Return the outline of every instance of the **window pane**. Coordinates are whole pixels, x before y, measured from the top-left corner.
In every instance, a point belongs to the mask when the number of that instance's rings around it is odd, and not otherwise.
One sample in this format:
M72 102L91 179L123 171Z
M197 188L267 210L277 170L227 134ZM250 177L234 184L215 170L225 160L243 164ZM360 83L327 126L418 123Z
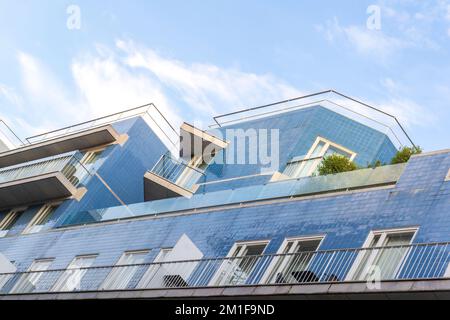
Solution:
M215 284L218 285L234 285L245 284L250 276L261 255L264 251L267 245L266 243L262 244L242 244L238 245L233 253L232 252L231 258L225 260L216 274L218 275Z
M81 290L81 282L84 276L88 270L83 268L87 268L91 267L95 260L96 256L88 256L84 257L78 257L69 265L67 269L58 280L52 290L58 292L68 292L77 290Z
M370 273L373 272L375 267L381 274L381 279L386 280L394 279L397 273L398 269L409 249L407 246L409 245L415 233L400 233L398 234L387 234L385 238L384 243L380 244L379 241L381 239L382 235L375 236L367 250L363 250L360 254L360 261L352 280L366 280ZM377 247L381 249L369 249ZM401 246L399 247L393 247L395 246Z
M137 264L143 264L148 253L148 251L144 251L142 252L135 252L125 253L111 272L103 284L102 289L111 290L126 289L132 280L138 273L144 269L144 266L134 266Z
M311 159L313 157L317 157L322 153L325 146L325 143L321 141L316 147L311 155Z
M392 279L395 275L398 268L408 250L408 247L402 247L403 246L407 246L410 242L412 240L413 234L401 234L397 235L393 235L387 236L384 246L388 247L401 246L393 248L387 248L380 250L379 256L377 258L374 262L374 265L380 268L382 279Z
M47 271L50 266L53 260L37 260L32 264L27 273L24 273L20 278L14 287L11 291L13 293L30 293L34 291L39 280L44 273L36 271Z
M304 241L295 241L289 242L283 252L286 253L292 252L292 254L276 258L276 263L270 276L269 277L269 283L285 283L308 282L313 280L312 273L307 270L310 263L314 256L315 252L319 247L321 240L317 239L318 240Z

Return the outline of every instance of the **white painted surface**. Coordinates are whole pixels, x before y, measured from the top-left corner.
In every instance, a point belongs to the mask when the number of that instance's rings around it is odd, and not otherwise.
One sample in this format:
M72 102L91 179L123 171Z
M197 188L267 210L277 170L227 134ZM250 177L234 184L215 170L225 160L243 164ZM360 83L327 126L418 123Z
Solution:
M180 262L179 261L199 260L203 258L203 254L185 233L179 240L172 250L162 259L158 259L155 262L179 262L171 264L156 264L150 267L142 279L138 287L143 288L161 288L165 287L164 282L164 278L180 276L186 283L199 262Z
M3 273L12 273L16 272L17 268L10 262L10 260L1 253L0 254L0 274Z

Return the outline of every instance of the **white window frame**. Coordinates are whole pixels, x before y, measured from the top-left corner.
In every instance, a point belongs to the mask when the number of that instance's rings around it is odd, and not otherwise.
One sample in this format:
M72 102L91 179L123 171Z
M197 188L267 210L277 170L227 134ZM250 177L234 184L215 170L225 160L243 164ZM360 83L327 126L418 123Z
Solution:
M444 275L444 278L449 278L450 276L450 262L449 264Z
M34 260L30 266L27 271L28 273L23 274L13 287L10 292L13 293L29 293L33 292L37 284L44 273L50 268L54 261L54 258L44 258L42 259L38 259ZM23 291L26 287L27 283L30 283L34 287L32 291ZM39 263L48 263L49 264L44 267L46 268L37 268Z
M316 236L309 236L299 237L285 238L282 244L279 248L276 254L278 255L285 254L295 254L294 249L295 250L298 243L304 242L315 241L319 241L316 251L320 248L326 236L324 235L320 235ZM261 284L265 284L272 277L273 273L278 271L274 269L278 266L278 261L281 259L283 260L281 264L277 269L280 270L284 270L285 266L289 263L289 259L283 259L280 257L275 257L269 265L260 281ZM293 243L288 253L284 253L289 243ZM308 269L312 262L314 257L308 262L306 269Z
M263 252L261 254L262 256L265 252L271 240L259 240L257 241L248 241L236 242L232 247L226 257L227 258L221 265L215 273L213 277L210 282L210 285L215 286L221 285L224 283L224 279L221 279L223 273L227 274L230 269L237 267L234 259L232 258L236 258L245 257L241 254L250 246L265 245ZM236 255L235 254L239 246L243 246ZM255 266L254 265L249 273L251 275Z
M353 151L345 147L322 137L318 136L312 146L309 150L307 154L303 159L296 161L292 161L288 162L288 165L297 162L301 162L300 166L296 170L294 176L288 176L284 175L284 177L295 178L299 178L299 173L303 171L303 169L308 162L308 160L313 160L315 159L314 163L309 170L305 175L306 177L312 175L323 160L326 153L331 147L337 149L350 155L349 161L353 161L358 154ZM320 153L316 156L312 156L315 150L320 143L324 143L325 144L323 148Z
M86 151L80 162L83 166L87 166L95 164L95 163L98 159L98 156L96 157L94 162L90 163L88 162L92 160L93 159L91 158L97 154L99 154L100 157L102 154L106 149L105 147L99 147L101 148L97 148L86 150Z
M379 244L383 244L388 236L409 233L413 234L410 241L411 245L414 241L419 229L418 227L411 227L409 228L400 228L390 229L371 231L368 236L362 247L363 248L371 248L371 244L376 236L381 236L377 243L374 247L379 247ZM346 281L358 281L353 279L356 275L356 273L364 259L367 252L363 249L357 256L351 268L346 277ZM380 250L372 250L364 268L362 274L367 273L367 269L370 268L374 261L377 257ZM396 268L395 274L397 274L402 265L406 258L409 253L409 249L401 259L399 264Z
M95 262L95 260L98 256L98 254L91 254L87 255L81 255L77 256L72 260L63 273L52 287L51 291L56 292L64 292L62 291L68 292L82 289L81 288L81 282L84 276L88 272L87 268L91 267ZM80 268L76 263L77 261L82 259L93 259L92 263L88 267L84 267Z
M22 208L19 208L11 210L7 213L5 217L1 220L0 225L0 238L6 237L6 236L9 232L11 227L15 226L14 225L14 224L9 226L10 223L15 219L16 219L17 215L23 214L27 209L26 207ZM5 228L8 226L9 228Z
M44 228L45 224L39 224L49 216L47 215L53 214L58 208L61 204L63 202L55 202L53 203L44 204L37 212L32 219L23 232L23 234L32 234L40 232ZM56 208L53 210L51 209Z
M148 288L150 284L151 284L155 277L155 276L160 269L162 265L158 265L158 263L160 263L171 262L165 258L170 254L170 252L174 249L172 248L162 248L157 255L148 269L140 280L137 286L139 288Z
M103 282L101 286L102 290L112 290L125 289L123 287L124 281L120 279L125 274L131 274L129 268L136 268L136 266L120 267L126 265L125 262L127 255L136 254L136 255L140 254L147 255L152 251L149 249L145 249L143 250L137 250L127 251L123 253L115 265L111 270ZM129 285L131 278L126 282L125 287ZM116 283L120 280L120 286ZM133 272L131 276L134 276L135 272Z

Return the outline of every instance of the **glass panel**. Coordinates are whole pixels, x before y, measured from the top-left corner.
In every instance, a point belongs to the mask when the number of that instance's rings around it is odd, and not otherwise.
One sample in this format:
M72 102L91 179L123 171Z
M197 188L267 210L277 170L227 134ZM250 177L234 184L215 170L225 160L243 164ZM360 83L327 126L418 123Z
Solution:
M332 146L330 146L330 147L326 152L324 157L331 156L329 155L336 154L341 155L347 157L347 158L351 158L351 154L348 153L340 149L336 148Z
M157 272L162 268L162 264L157 264L159 263L168 262L167 258L169 254L172 250L172 248L168 249L162 249L153 262L153 264L149 266L149 267L140 281L138 285L138 288L146 288L157 287L160 281L157 280L161 277L156 275L159 273Z
M382 249L373 264L374 265L379 267L381 272L381 277L385 280L394 278L396 274L397 269L399 266L408 250L408 247L397 247L395 248L388 248ZM387 247L398 246L407 246L410 242L413 236L413 232L409 234L405 234L393 235L387 236L385 243L383 246Z
M115 266L105 281L101 289L107 290L111 290L126 289L133 278L143 266L133 266L136 264L143 264L148 253L149 252L136 252L134 253L128 253L124 254L118 263L116 268ZM119 267L124 266L126 267Z
M11 291L13 293L30 293L34 291L39 280L44 273L35 271L47 271L50 266L53 260L44 260L40 261L36 261L32 264L27 273L23 274L18 281Z
M383 235L376 235L367 250L361 252L362 258L360 262L353 278L355 280L366 280L369 275L369 271L374 267L378 267L381 274L381 279L386 280L394 279L398 270L397 270L409 249L405 246L409 245L413 237L414 233L405 233L403 234L396 234L386 235L386 238L383 243L378 243L382 236ZM371 249L369 248L380 247L380 249ZM394 246L401 246L399 247L391 248Z
M43 225L47 224L50 219L55 211L57 210L58 206L46 206L43 210L41 214L41 217L36 221L35 225Z
M91 267L95 260L97 256L89 256L85 257L78 257L71 263L67 269L59 279L51 291L64 292L69 292L77 290L81 290L81 282L84 276L88 270L83 268L87 268Z
M311 155L311 159L313 157L318 157L322 153L325 146L325 143L323 141L319 142L319 143L314 150Z
M360 253L359 256L360 261L353 277L352 280L364 280L365 276L365 275L362 274L365 270L367 266L369 260L374 251L369 248L371 248L376 247L378 242L380 239L381 235L375 235L366 250L363 249Z
M234 256L236 257L233 261L234 265L229 275L227 280L227 284L230 285L244 284L248 278L252 271L259 258L258 256L262 254L267 244L257 245L245 246L243 250L239 250L241 254ZM236 255L238 251L237 249Z
M266 185L261 185L207 193L208 194L195 194L189 199L182 197L153 201L139 204L132 204L127 206L102 209L95 209L88 212L77 212L63 217L57 222L57 227L106 221L124 218L144 216L182 210L198 209L203 207L237 203L247 201L284 197L306 195L318 193L339 191L383 184L392 184L396 182L404 171L406 164L399 164L370 169L364 169L332 175L309 177L267 183Z
M3 226L2 224L1 230L6 231L6 230L10 230L15 224L24 212L25 211L20 211L22 212L12 212L11 215L7 215L2 222Z
M288 255L276 258L276 264L269 278L269 283L284 283L307 282L315 281L315 276L307 270L310 263L314 255L320 244L321 240L312 240L310 241L297 241L289 242L283 253L292 253Z

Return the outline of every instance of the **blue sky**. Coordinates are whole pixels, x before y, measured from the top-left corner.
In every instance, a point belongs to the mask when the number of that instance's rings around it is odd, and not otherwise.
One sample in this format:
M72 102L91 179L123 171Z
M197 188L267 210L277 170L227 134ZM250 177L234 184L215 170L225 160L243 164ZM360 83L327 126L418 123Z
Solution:
M80 0L66 1L44 0L0 1L0 117L8 121L22 137L153 101L175 121L184 120L209 124L212 116L244 107L250 107L325 89L333 88L366 101L398 116L416 142L427 150L449 148L450 125L450 0L332 1L270 1L266 0L164 1L138 0L120 1ZM367 29L367 9L372 4L381 8L381 30ZM70 5L78 5L81 13L81 29L69 30L66 25L69 15L66 11Z

